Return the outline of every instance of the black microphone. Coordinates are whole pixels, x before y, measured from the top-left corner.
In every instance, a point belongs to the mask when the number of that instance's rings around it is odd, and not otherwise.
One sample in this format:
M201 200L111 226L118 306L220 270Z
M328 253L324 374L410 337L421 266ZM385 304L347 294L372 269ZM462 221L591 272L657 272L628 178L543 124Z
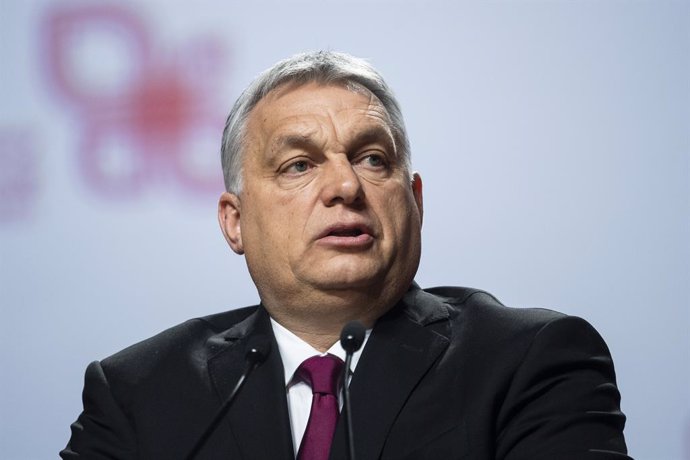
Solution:
M246 348L245 357L245 368L230 394L216 414L214 418L186 457L187 460L193 460L211 435L215 430L222 419L227 413L234 400L252 371L266 359L270 351L271 343L267 336L263 335L254 335L249 338Z
M346 354L345 364L342 375L343 401L343 409L342 413L345 423L347 447L347 458L350 460L355 460L354 441L352 430L350 400L350 395L348 383L349 372L353 353L360 349L364 341L365 335L365 328L359 321L351 321L345 325L341 332L340 343Z

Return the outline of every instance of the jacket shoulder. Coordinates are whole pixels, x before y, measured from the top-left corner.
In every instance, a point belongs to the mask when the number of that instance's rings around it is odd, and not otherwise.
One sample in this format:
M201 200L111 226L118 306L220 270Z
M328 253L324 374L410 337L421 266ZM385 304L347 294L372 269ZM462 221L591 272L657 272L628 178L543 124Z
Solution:
M435 296L441 301L450 307L453 312L467 320L479 320L488 321L497 326L505 324L517 327L532 325L543 325L554 320L567 317L567 315L553 310L542 308L515 308L506 306L493 295L484 290L464 287L443 286L424 289L424 291Z
M472 419L473 426L485 426L484 432L491 434L492 458L612 458L629 459L623 435L625 417L620 410L620 400L612 358L604 340L586 320L547 309L506 307L492 295L478 289L440 287L424 290L446 306L449 318L447 333L452 345L446 358L445 372L453 377L452 384L462 386L462 395L472 395L464 399L462 405L475 415Z
M258 306L251 306L191 319L163 331L151 337L130 346L102 360L101 365L105 373L110 375L117 374L121 378L129 380L140 380L164 367L173 367L178 365L180 360L195 360L201 358L204 353L213 352L212 348L206 346L210 338L221 333L246 319L257 310Z

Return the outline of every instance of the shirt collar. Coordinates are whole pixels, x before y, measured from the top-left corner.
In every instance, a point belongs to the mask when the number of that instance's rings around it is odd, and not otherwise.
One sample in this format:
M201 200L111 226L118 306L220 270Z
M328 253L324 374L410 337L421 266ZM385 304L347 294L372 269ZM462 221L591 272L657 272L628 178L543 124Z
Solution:
M321 353L306 342L280 324L270 317L271 325L274 333L282 361L285 374L285 386L289 385L295 372L303 361L313 356L323 356L327 354L331 354L336 356L345 361L346 353L338 340L326 353ZM361 348L353 354L351 363L350 372L354 373L358 361L371 333L372 329L366 329L364 341Z

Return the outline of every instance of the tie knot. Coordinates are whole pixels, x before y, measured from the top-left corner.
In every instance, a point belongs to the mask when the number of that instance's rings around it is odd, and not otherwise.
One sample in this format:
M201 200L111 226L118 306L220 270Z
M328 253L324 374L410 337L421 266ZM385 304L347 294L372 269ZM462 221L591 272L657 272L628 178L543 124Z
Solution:
M337 391L338 383L344 363L341 359L331 354L323 356L316 356L309 358L302 363L297 370L297 375L304 381L310 384L313 393L336 395Z

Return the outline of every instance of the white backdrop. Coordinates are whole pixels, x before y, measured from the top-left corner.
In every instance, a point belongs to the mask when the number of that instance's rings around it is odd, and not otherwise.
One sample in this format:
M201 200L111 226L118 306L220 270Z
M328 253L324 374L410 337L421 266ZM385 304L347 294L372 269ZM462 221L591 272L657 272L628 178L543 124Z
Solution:
M218 1L78 2L1 0L0 11L0 441L4 459L53 459L69 438L69 425L79 413L84 366L188 318L257 302L242 259L229 251L216 225L215 208L221 186L218 150L223 118L241 89L259 72L277 60L302 50L328 48L368 58L387 78L402 102L412 144L414 165L425 181L424 255L417 279L422 286L461 285L485 288L509 305L548 307L587 318L606 338L616 363L630 451L637 459L690 460L689 342L690 310L690 7L686 1L512 1L434 2L356 1L242 2Z

